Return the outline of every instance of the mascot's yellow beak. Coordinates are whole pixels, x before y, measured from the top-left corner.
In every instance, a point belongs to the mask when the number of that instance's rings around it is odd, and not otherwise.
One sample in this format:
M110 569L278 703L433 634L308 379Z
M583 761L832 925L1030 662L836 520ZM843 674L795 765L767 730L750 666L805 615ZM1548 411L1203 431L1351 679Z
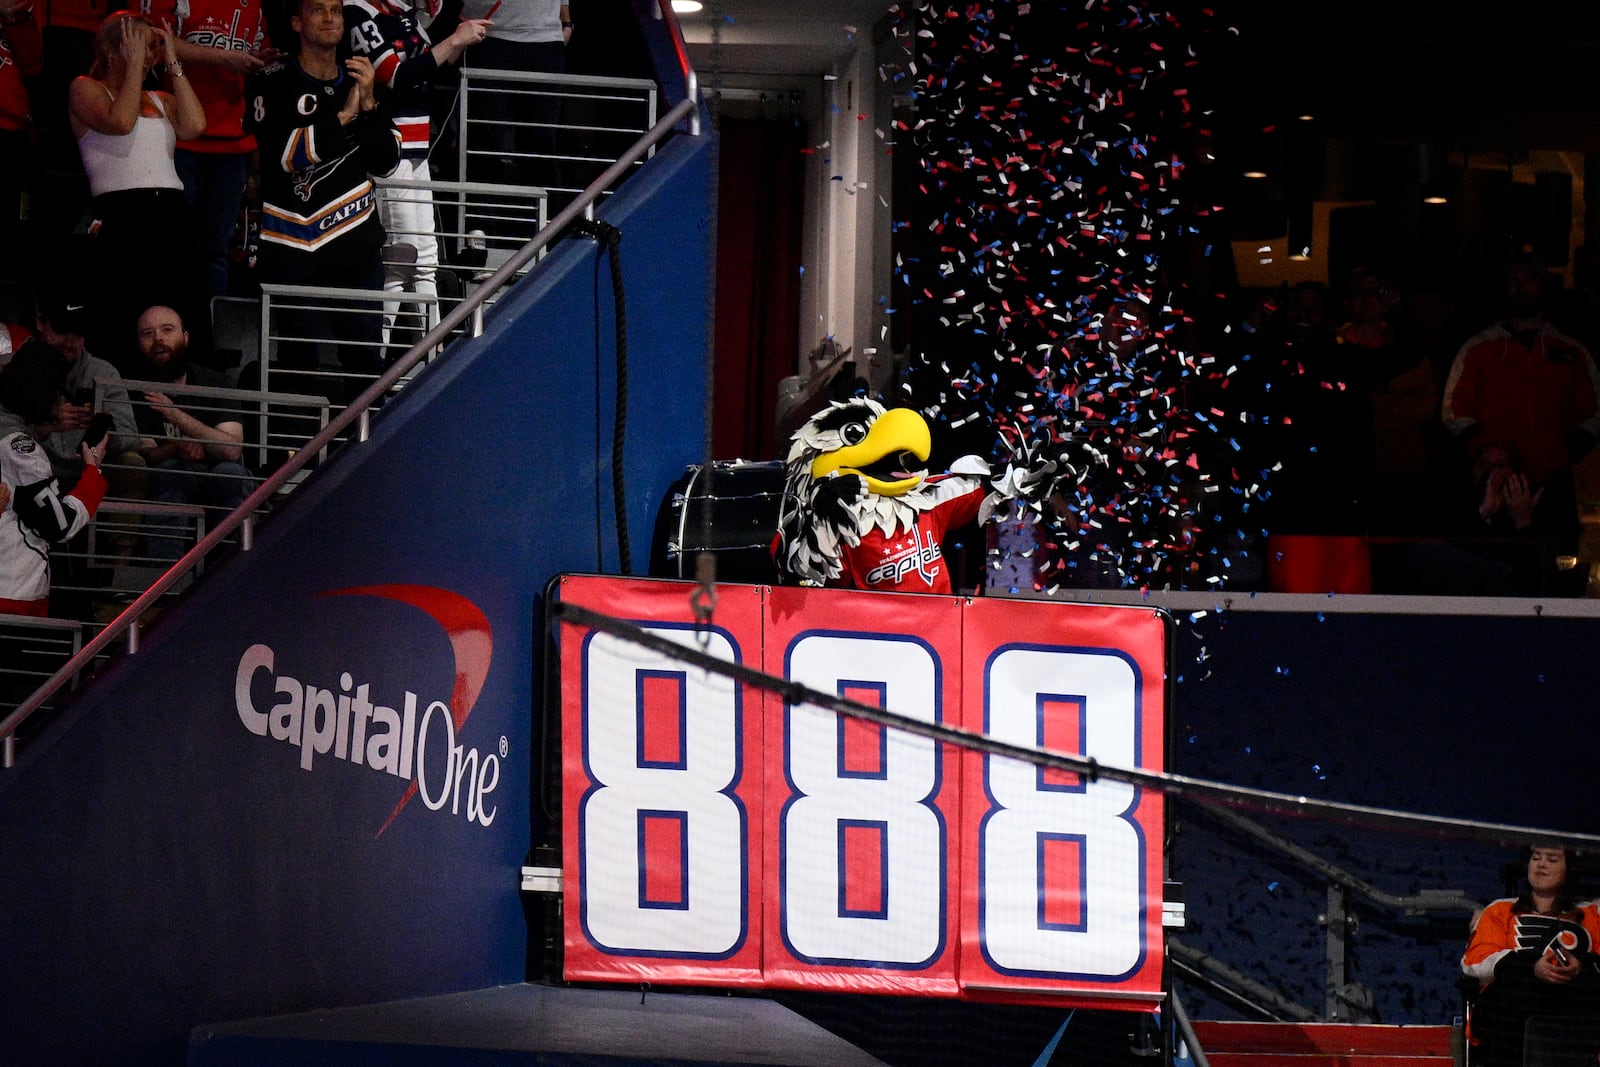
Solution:
M864 479L870 492L889 497L901 496L915 489L924 479L925 471L906 469L914 465L904 461L906 454L925 464L931 450L931 431L919 412L908 408L895 408L887 411L872 423L865 438L859 442L819 456L811 465L811 477L818 479L835 472L858 474Z

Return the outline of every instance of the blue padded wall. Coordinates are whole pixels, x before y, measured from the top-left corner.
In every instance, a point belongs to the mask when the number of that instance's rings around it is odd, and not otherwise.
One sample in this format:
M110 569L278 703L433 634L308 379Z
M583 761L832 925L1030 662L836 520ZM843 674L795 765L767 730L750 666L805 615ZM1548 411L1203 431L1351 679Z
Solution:
M195 1024L500 985L525 979L527 938L519 876L533 837L542 589L557 572L620 570L612 497L615 476L624 479L633 571L646 571L651 523L666 488L703 455L706 331L708 139L677 137L630 179L600 214L621 230L629 344L627 438L619 471L611 464L617 383L610 274L594 240L570 237L492 311L486 333L430 368L375 418L371 442L340 453L258 530L253 551L218 567L145 635L138 655L120 659L0 774L0 852L6 932L0 939L0 1029L6 1062L178 1063Z

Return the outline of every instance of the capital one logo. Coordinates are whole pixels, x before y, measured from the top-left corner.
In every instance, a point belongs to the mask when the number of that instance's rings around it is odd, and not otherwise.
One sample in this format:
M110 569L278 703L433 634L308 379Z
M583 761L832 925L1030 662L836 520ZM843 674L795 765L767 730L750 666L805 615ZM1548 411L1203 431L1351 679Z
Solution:
M330 591L320 596L364 596L384 599L421 610L443 629L451 647L455 668L449 701L427 700L408 688L397 697L383 687L343 671L335 681L296 678L291 664L280 664L277 650L265 643L252 644L240 657L235 676L235 704L240 721L249 733L298 748L299 767L311 773L321 757L342 760L410 783L375 835L380 837L417 794L429 811L447 811L487 828L498 810L491 797L500 779L499 755L456 743L481 691L491 662L493 640L487 618L473 602L455 592L421 585L374 585ZM252 691L262 675L271 680L273 696L270 706L257 701Z

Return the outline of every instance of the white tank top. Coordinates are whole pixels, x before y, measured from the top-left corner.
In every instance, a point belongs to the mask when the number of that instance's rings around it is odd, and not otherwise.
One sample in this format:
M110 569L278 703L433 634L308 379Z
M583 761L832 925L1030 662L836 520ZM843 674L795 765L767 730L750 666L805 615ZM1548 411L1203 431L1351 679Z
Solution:
M159 96L147 94L160 114L152 116L141 114L129 134L117 136L88 130L77 141L92 196L131 189L158 188L182 189L174 164L175 130L166 117L164 106Z

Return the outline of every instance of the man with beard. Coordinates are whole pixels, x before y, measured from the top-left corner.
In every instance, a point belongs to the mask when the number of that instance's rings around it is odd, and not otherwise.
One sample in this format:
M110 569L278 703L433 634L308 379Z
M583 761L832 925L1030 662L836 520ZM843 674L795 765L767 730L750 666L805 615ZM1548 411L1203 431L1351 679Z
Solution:
M253 476L242 463L243 426L235 402L196 394L182 398L183 387L226 387L222 372L189 361L189 335L177 311L159 304L144 311L137 323L137 355L132 380L167 384L173 388L142 391L146 404L135 411L141 437L140 451L150 469L149 500L200 505L223 512L235 510L253 489ZM181 536L149 536L149 555L161 560L176 561L186 549Z

